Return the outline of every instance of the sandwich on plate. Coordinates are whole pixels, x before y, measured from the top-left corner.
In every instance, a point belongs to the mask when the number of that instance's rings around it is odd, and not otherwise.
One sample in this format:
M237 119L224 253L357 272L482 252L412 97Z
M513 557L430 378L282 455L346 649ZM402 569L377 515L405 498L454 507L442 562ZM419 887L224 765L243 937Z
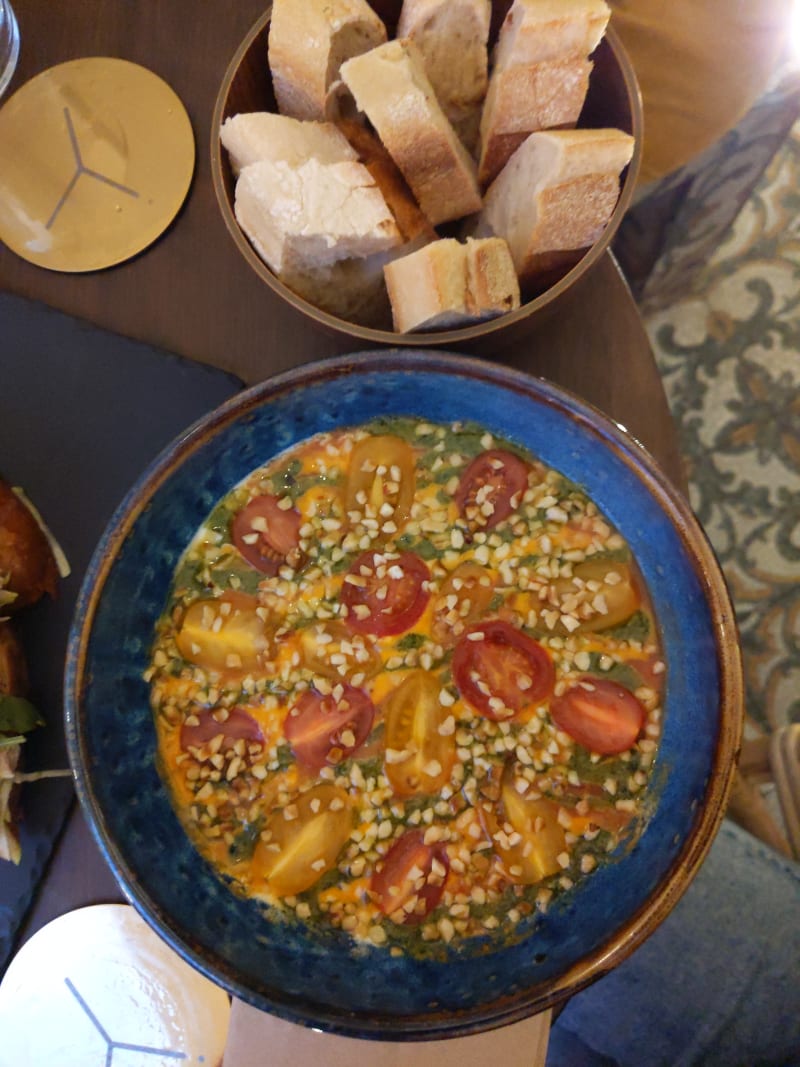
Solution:
M36 602L44 595L55 596L58 579L69 574L69 567L60 548L55 542L35 509L21 491L0 478L0 859L19 864L21 856L18 822L21 813L19 788L23 782L54 774L62 775L69 772L44 772L25 774L20 770L23 749L28 733L45 723L28 697L28 672L24 650L17 632L15 618L18 613Z

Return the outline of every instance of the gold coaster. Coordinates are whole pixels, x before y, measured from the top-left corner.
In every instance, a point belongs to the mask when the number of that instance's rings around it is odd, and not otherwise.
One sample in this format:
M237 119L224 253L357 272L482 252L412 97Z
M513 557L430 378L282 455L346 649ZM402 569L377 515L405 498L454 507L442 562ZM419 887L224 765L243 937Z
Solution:
M82 272L106 268L130 258L152 243L170 224L186 198L194 168L195 146L190 121L181 100L162 79L141 66L120 59L99 57L74 60L46 70L21 87L0 110L0 239L21 257L37 265L62 272Z

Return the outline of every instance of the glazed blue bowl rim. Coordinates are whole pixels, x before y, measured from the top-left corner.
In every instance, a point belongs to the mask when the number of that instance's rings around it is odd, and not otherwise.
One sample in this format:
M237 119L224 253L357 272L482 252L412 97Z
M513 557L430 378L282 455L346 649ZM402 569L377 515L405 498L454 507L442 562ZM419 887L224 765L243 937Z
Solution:
M702 862L721 821L731 782L742 729L742 684L738 637L728 593L712 548L685 499L670 483L648 452L626 430L588 402L544 379L474 358L435 350L391 349L364 352L306 364L248 388L190 426L149 465L119 505L93 555L79 595L69 641L65 682L65 715L68 749L80 801L98 845L131 903L179 955L239 998L291 1021L349 1036L379 1039L418 1040L463 1036L518 1021L561 1001L617 965L659 925L683 893ZM298 1004L296 999L264 998L238 979L233 967L211 962L202 951L189 945L174 921L148 895L146 875L131 869L111 830L94 789L81 708L87 647L98 605L121 546L150 500L181 464L207 441L269 401L306 384L361 374L380 374L406 371L459 375L527 396L570 417L604 442L628 464L678 528L703 585L709 603L719 668L719 730L707 779L703 802L665 877L632 916L603 943L546 984L510 997L501 996L462 1012L415 1017L347 1012L321 1004Z

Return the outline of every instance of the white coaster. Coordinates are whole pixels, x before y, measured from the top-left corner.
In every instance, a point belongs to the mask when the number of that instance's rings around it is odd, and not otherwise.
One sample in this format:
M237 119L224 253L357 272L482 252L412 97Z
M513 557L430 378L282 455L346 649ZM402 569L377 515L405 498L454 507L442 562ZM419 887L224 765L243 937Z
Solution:
M100 905L73 911L53 921L26 942L13 959L0 986L0 1067L184 1067L221 1067L230 1014L229 995L187 964L128 905Z
M522 1022L474 1036L427 1042L385 1042L339 1037L289 1023L259 1011L234 998L231 1015L229 1036L223 1067L484 1067L488 1064L500 1064L504 1067L545 1067L551 1013L547 1011Z

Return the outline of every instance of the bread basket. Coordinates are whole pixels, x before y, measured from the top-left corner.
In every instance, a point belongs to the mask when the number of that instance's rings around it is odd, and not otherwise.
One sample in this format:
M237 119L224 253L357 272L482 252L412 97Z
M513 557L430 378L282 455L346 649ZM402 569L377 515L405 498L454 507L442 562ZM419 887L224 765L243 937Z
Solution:
M277 109L267 59L271 4L246 35L227 68L217 96L211 127L211 167L215 192L223 220L243 258L274 294L328 332L355 338L362 342L407 346L457 346L463 351L480 352L505 346L530 332L531 320L559 311L610 247L621 222L632 200L641 162L643 121L641 97L632 64L611 25L592 57L594 67L578 127L616 127L632 135L636 141L632 160L622 174L619 200L606 229L580 260L547 290L524 301L520 307L497 318L454 329L397 334L391 328L377 329L338 318L311 304L284 285L259 256L240 227L234 213L235 179L225 150L220 144L219 131L224 119L239 113ZM391 35L400 9L400 3L374 3ZM494 3L493 37L508 6L508 2Z

